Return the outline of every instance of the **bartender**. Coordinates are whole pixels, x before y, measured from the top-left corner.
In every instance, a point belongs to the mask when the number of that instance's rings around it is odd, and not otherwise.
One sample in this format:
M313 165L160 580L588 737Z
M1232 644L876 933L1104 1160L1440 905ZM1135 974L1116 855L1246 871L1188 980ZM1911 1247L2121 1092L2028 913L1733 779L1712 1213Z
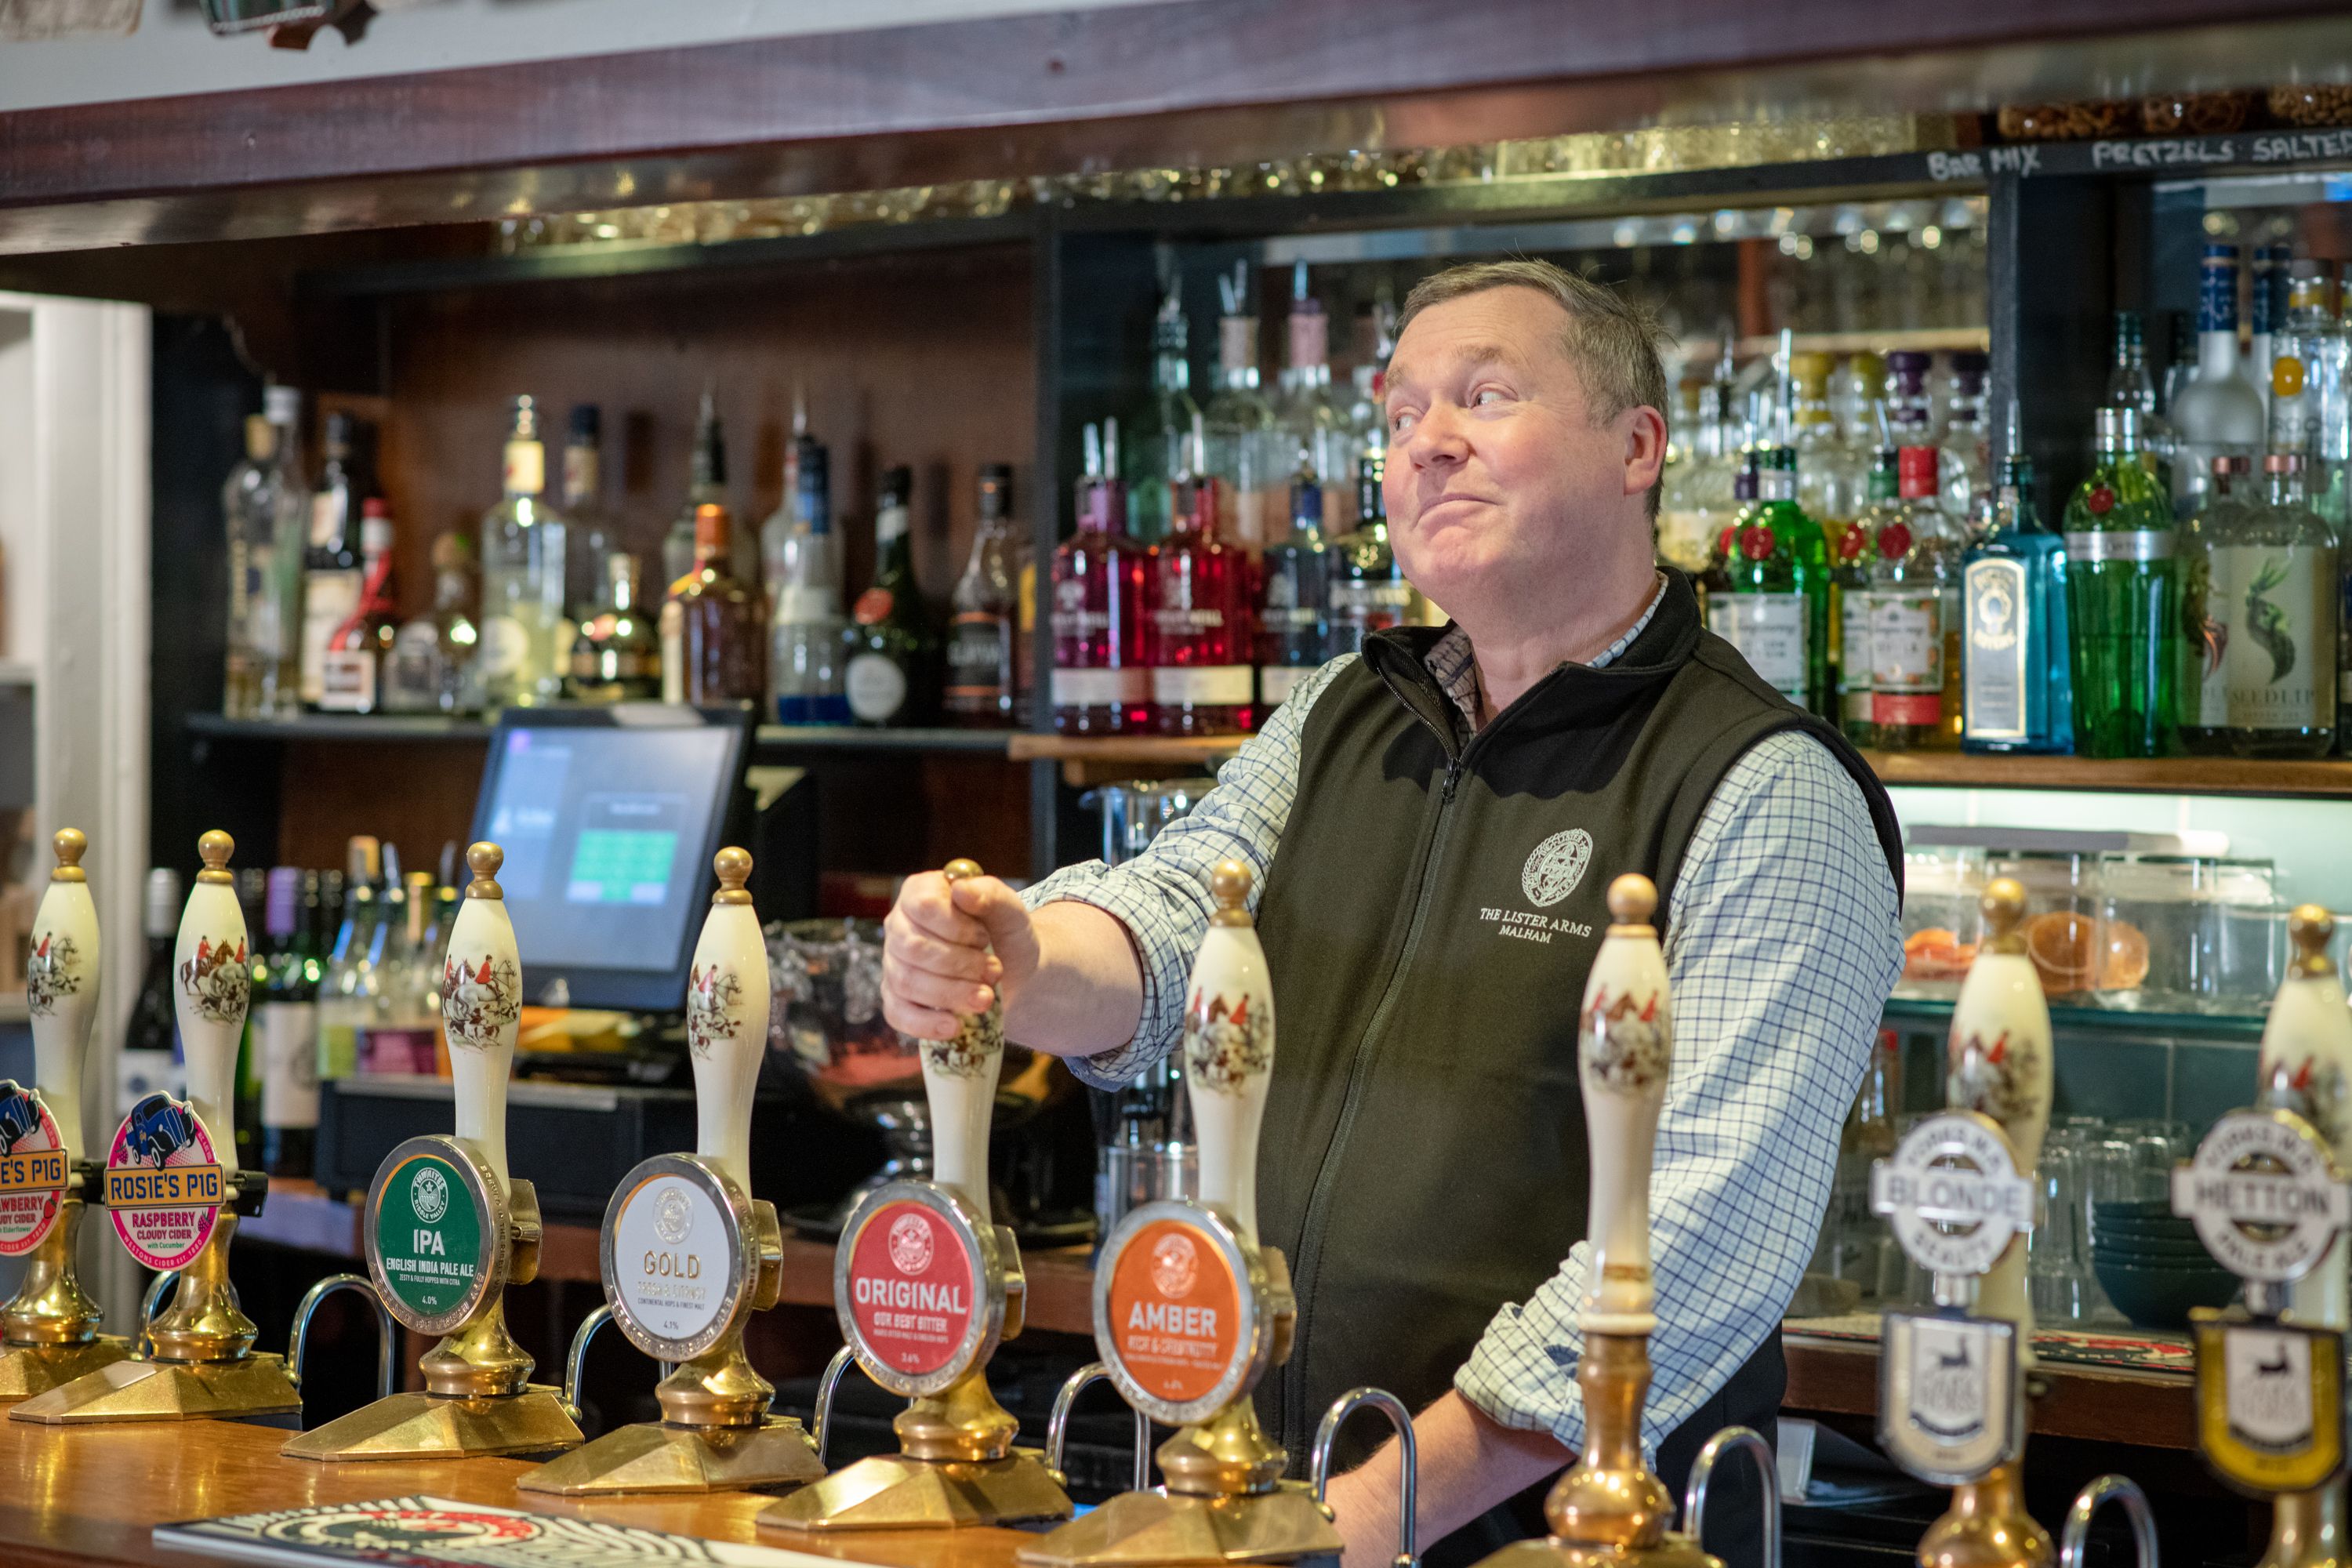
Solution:
M1677 1039L1651 1188L1658 1320L1643 1440L1676 1496L1699 1444L1735 1422L1772 1433L1786 1379L1777 1327L1815 1244L1846 1114L1901 964L1898 831L1884 790L1837 731L1768 688L1728 643L1704 630L1689 580L1656 567L1652 535L1668 433L1657 326L1641 307L1539 260L1454 267L1412 291L1386 380L1386 510L1403 573L1454 621L1381 632L1307 679L1222 771L1218 787L1129 864L1069 867L1018 896L994 879L909 879L886 926L884 1011L899 1030L938 1039L1001 994L1008 1037L1066 1058L1088 1083L1118 1087L1177 1045L1189 965L1213 910L1210 868L1230 856L1252 864L1280 1033L1260 1155L1260 1235L1288 1257L1299 1312L1292 1359L1258 1390L1261 1420L1297 1459L1325 1407L1352 1385L1383 1385L1417 1410L1422 1539L1461 1533L1444 1557L1465 1562L1540 1526L1540 1487L1581 1450L1578 1312L1588 1285L1587 1154L1575 1052L1580 999L1615 877L1639 871L1660 887ZM1349 1568L1384 1563L1395 1541L1393 1443L1333 1487ZM1717 1550L1754 1562L1759 1534L1726 1510Z

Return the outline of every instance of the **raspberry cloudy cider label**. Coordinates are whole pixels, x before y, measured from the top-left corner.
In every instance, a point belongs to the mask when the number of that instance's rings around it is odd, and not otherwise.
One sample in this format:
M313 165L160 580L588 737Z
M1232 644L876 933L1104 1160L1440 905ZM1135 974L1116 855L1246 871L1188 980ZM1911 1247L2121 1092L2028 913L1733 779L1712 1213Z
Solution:
M110 1219L125 1247L139 1263L159 1271L181 1268L195 1258L213 1234L226 1191L225 1175L207 1129L187 1103L160 1092L142 1099L120 1127L110 1148L105 1179L105 1201Z
M921 1204L904 1201L887 1205L872 1214L855 1238L847 1280L853 1321L868 1353L894 1371L919 1378L950 1368L973 1319L979 1268L958 1228Z
M55 1117L36 1093L10 1080L0 1079L0 1256L17 1257L33 1250L55 1228L68 1179L68 1156Z
M1209 1396L1226 1374L1245 1342L1238 1285L1218 1241L1181 1219L1165 1219L1140 1228L1120 1251L1114 1267L1108 1305L1112 1344L1129 1377L1139 1389L1175 1405Z

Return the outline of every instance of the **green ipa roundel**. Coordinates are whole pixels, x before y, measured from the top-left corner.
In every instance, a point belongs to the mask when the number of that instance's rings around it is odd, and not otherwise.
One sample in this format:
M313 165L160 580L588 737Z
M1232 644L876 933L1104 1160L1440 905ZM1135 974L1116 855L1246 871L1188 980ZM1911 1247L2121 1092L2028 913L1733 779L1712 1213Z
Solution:
M484 1226L470 1190L453 1165L438 1156L420 1154L397 1166L385 1182L379 1203L375 1241L384 1279L402 1306L419 1318L441 1317L458 1307L474 1287Z

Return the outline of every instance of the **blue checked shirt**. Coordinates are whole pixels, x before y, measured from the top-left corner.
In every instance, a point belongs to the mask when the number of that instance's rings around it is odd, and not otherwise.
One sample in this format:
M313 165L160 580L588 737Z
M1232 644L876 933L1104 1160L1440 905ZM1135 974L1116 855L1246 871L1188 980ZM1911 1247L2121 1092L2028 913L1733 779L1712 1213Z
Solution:
M1704 1405L1776 1328L1814 1246L1834 1169L1840 1130L1904 959L1897 895L1860 789L1817 739L1785 731L1761 740L1725 773L1694 832L1673 894L1664 946L1676 1028L1672 1071L1658 1132L1650 1200L1658 1327L1650 1342L1655 1373L1642 1435L1649 1451ZM1061 869L1024 894L1031 907L1061 899L1087 902L1118 918L1135 943L1144 980L1141 1024L1130 1043L1071 1065L1087 1081L1114 1089L1160 1058L1177 1044L1189 970L1213 906L1207 881L1216 861L1239 857L1264 877L1296 796L1302 722L1349 654L1310 675L1219 773L1219 785L1138 858L1113 869L1098 861ZM1591 1253L1581 1241L1526 1301L1502 1304L1455 1378L1456 1391L1499 1425L1549 1433L1570 1451L1581 1451L1585 1420L1574 1373L1582 1346L1578 1322ZM1477 728L1477 676L1468 640L1456 627L1430 650L1426 664L1461 711L1464 733ZM1613 660L1655 613L1651 610L1593 665Z

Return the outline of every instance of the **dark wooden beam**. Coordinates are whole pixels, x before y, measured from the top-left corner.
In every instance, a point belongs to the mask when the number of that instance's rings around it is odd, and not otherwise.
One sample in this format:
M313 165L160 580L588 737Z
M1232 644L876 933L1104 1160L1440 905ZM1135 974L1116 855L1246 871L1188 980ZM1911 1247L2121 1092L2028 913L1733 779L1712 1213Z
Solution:
M1675 0L1630 6L1591 0L1192 0L965 21L0 114L0 252L317 232L718 196L780 195L1172 163L1221 163L1352 148L1396 147L1622 126L1672 112L1717 116L1777 106L1815 112L1970 107L1998 100L2267 80L2347 37L2326 0L2138 0L2121 39L2112 0L1986 0L1966 6L1895 6L1875 0Z

